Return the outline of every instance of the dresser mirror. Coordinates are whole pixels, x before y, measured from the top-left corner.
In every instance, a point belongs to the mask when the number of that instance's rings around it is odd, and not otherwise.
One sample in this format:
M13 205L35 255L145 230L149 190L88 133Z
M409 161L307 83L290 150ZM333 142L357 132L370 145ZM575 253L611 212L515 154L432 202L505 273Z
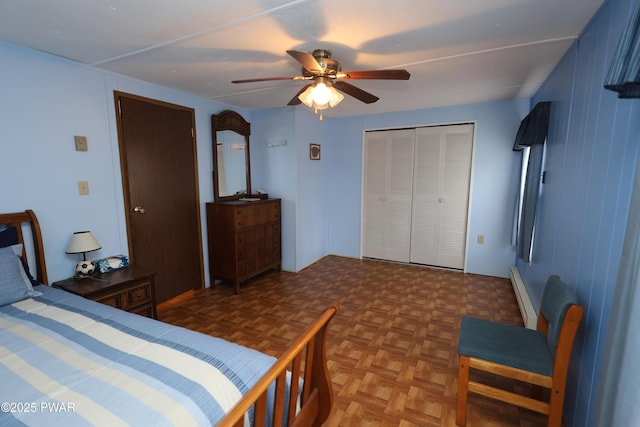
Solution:
M239 199L251 195L250 152L250 124L241 115L234 111L228 110L212 116L212 131L214 168L213 172L214 200L219 201Z

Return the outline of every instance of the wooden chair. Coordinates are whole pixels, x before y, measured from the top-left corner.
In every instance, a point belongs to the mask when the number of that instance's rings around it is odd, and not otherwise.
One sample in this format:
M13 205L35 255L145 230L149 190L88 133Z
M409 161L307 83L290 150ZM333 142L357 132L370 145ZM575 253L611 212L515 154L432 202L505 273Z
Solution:
M458 350L459 365L456 424L461 427L465 426L467 417L466 410L468 392L472 392L548 415L548 427L561 425L567 373L573 342L583 314L583 307L577 305L577 296L556 276L550 276L546 283L538 318L537 330L533 330L469 317L462 318ZM469 379L470 368L533 384L535 397L529 397L514 393ZM541 387L550 389L549 401L540 399Z

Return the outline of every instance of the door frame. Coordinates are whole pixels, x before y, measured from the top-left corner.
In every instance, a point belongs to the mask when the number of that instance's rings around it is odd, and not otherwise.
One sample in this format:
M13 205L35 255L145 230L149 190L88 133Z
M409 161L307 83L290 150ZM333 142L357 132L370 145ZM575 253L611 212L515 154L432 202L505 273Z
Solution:
M196 217L197 227L199 231L198 236L197 249L200 263L200 287L205 289L204 260L201 213L201 208L199 184L197 149L197 136L195 120L195 109L188 107L124 92L114 90L114 101L118 141L118 147L123 196L124 213L126 226L127 243L130 262L132 265L136 262L133 247L133 234L131 220L131 215L133 208L130 203L128 169L127 162L123 140L124 140L122 127L119 98L127 98L145 102L169 108L187 111L191 112L192 121L191 125L193 133L192 142L192 148L194 156L195 188L195 196L198 207Z

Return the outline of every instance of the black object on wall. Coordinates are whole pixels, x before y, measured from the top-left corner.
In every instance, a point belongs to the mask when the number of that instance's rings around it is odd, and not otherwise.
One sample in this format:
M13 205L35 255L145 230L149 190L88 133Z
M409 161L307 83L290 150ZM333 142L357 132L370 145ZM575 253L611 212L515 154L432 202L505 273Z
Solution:
M550 102L539 102L527 116L522 120L514 143L513 150L516 151L520 151L525 146L530 146L538 144L544 144L548 132L550 113Z
M640 98L640 5L638 5L629 22L621 38L604 84L604 88L617 92L619 98Z

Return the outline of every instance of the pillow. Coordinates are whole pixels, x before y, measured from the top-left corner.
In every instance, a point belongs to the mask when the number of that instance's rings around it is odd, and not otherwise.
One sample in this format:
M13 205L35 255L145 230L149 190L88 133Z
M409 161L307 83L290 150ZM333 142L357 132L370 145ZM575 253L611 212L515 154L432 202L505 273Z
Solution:
M19 254L22 254L22 244L0 248L0 306L10 304L34 296L42 295L41 293L34 290L22 266Z
M17 229L13 226L2 225L0 229L0 247L5 247L13 245L18 243L18 236Z
M18 244L18 233L16 227L6 225L2 225L0 228L0 248L11 246ZM19 254L22 265L26 274L31 282L34 286L39 284L37 280L33 276L30 272L29 267L26 261L22 256L22 251Z

